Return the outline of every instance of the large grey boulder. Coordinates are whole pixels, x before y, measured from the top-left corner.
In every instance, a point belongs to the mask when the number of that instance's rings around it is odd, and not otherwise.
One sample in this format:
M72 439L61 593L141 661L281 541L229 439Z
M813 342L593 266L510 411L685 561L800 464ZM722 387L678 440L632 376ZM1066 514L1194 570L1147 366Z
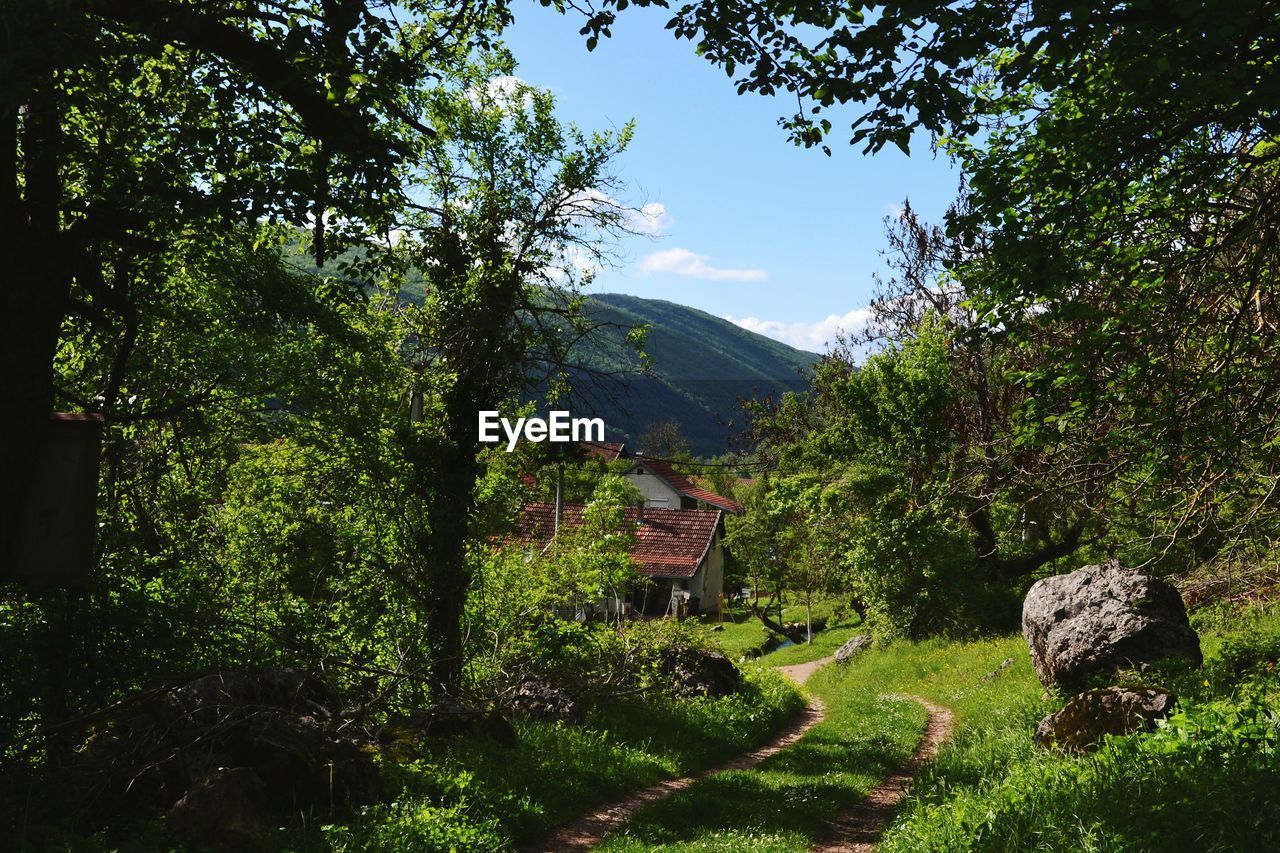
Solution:
M1140 668L1162 659L1181 658L1199 665L1203 660L1198 637L1191 628L1179 593L1169 584L1132 569L1110 564L1086 566L1069 574L1042 579L1031 587L1024 602L1021 625L1040 681L1047 686L1057 685L1073 692L1082 689L1091 674L1126 668Z
M1105 736L1129 734L1153 729L1157 720L1169 717L1175 706L1175 697L1166 691L1155 688L1114 686L1086 691L1074 697L1059 711L1044 718L1039 725L1033 739L1038 746L1045 748L1056 746L1071 752L1086 752L1097 748Z

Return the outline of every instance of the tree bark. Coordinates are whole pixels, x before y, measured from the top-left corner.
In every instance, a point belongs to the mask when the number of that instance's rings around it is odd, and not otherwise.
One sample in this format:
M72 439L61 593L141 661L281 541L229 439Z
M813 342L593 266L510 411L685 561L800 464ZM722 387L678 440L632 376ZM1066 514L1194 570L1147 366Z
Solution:
M800 634L790 631L780 623L775 621L763 610L756 605L752 605L750 609L753 613L762 623L767 629L799 645L804 641Z
M62 194L58 166L60 128L58 107L52 72L46 72L29 97L21 130L15 105L4 105L9 110L0 120L0 194L0 252L5 259L0 295L0 396L4 401L5 414L0 419L0 558L6 570L22 570L9 564L19 535L18 520L35 477L35 460L53 408L54 359L69 292L69 279L61 259L59 209ZM19 162L18 132L22 132L21 163ZM19 185L20 172L25 188Z

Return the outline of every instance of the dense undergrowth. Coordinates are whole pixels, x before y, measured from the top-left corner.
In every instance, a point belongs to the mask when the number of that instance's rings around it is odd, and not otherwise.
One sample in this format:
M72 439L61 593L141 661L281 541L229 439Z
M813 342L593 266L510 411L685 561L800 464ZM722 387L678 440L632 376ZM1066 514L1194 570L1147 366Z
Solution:
M581 726L527 722L519 725L520 745L512 750L482 739L456 740L444 753L424 755L386 769L399 786L399 794L389 803L367 809L355 820L347 824L307 827L282 840L288 848L353 850L497 850L533 840L592 806L669 777L697 771L760 743L801 708L800 695L778 675L758 667L750 668L745 688L733 696L717 699L675 699L653 694L594 706Z

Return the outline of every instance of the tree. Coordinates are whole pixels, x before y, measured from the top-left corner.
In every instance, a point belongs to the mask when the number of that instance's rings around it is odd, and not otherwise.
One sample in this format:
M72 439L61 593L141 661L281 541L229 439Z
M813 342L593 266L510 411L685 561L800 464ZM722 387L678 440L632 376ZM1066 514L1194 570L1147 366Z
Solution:
M264 220L311 227L316 257L322 264L336 242L386 230L388 209L400 200L398 165L408 139L433 133L414 113L408 96L455 54L486 38L485 26L504 18L503 9L445 8L438 27L402 26L379 0L320 0L291 4L286 14L273 4L208 2L204 0L50 0L6 5L0 13L0 250L7 260L0 299L0 389L7 402L0 428L0 556L7 560L43 431L54 402L54 358L66 318L81 315L119 343L118 364L127 364L136 344L137 296L162 282L178 257L169 249L197 234L212 248L231 227ZM117 410L119 369L102 377L92 405L111 417ZM430 5L412 0L401 5L412 14L429 15Z
M637 441L641 453L660 459L686 461L692 461L689 445L682 426L679 421L670 419L648 423Z
M1249 536L1275 509L1275 429L1280 420L1280 389L1266 368L1277 356L1273 235L1280 220L1270 199L1276 175L1278 116L1273 68L1280 51L1280 9L1275 2L1122 2L1105 5L977 0L954 3L727 4L706 0L681 5L667 24L677 37L696 40L699 54L723 68L742 92L793 93L800 107L781 124L797 144L827 146L837 109L855 106L850 142L873 152L890 143L908 151L919 132L964 166L969 202L947 218L946 233L969 251L947 263L979 319L973 330L1035 349L1038 365L1015 377L1027 389L1020 442L1051 450L1062 431L1085 434L1089 423L1106 425L1097 432L1099 457L1080 471L1080 483L1103 472L1125 482L1125 503L1153 500L1148 538L1166 551L1190 539L1197 549ZM607 34L626 3L607 0L585 22L588 41ZM1242 499L1251 509L1223 511Z
M407 358L406 419L395 429L412 491L393 518L400 537L401 570L420 585L434 653L433 677L443 692L457 692L462 682L465 601L470 580L466 551L476 529L474 496L480 474L476 411L518 405L519 394L539 388L563 389L575 370L576 349L596 328L583 312L576 287L605 257L608 237L626 230L629 210L613 198L618 190L610 165L631 139L631 128L588 135L555 119L551 93L511 81L514 64L508 55L496 54L465 68L425 94L421 111L439 129L410 171L411 195L420 199L397 226L406 236L398 250L423 275L424 299L421 306L394 306Z

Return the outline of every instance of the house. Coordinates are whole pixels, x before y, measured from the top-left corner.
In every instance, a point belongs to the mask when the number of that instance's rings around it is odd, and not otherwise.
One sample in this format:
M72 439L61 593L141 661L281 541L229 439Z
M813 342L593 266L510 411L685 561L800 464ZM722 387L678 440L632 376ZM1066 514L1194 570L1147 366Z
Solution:
M686 477L676 472L668 462L637 454L635 463L624 476L644 495L646 507L690 510L695 509L715 509L735 515L742 515L743 507L737 502L696 486Z
M582 441L578 445L581 452L585 455L601 458L606 462L614 462L621 458L629 458L630 454L626 451L625 444L618 442L604 442Z
M635 526L635 542L630 553L638 572L653 582L631 592L630 599L633 612L659 616L669 613L697 613L704 609L714 611L723 590L724 560L722 510L678 509L638 506L624 509L624 518ZM551 540L556 529L555 505L551 503L532 503L523 507L517 525L517 539L522 544L542 548ZM565 504L560 525L570 528L581 524L583 504Z

